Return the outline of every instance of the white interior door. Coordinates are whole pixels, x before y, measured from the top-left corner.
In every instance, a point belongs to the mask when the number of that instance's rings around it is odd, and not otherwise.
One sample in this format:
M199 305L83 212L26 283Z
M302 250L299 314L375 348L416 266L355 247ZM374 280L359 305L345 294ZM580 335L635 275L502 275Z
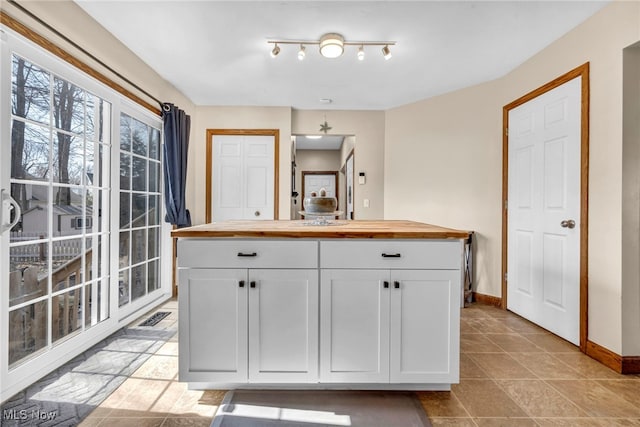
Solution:
M217 135L213 137L212 182L212 221L218 221L227 220L274 219L274 172L275 137L265 135Z
M580 159L581 137L581 76L509 111L508 155L508 252L507 273L508 309L534 322L573 343L579 346L580 314Z
M310 197L312 191L319 194L319 189L323 188L327 191L326 197L337 197L337 183L336 181L337 173L318 174L314 173L307 173L303 172L304 186L304 197Z
M354 158L352 154L346 161L345 173L346 181L346 210L345 219L354 219L354 214L353 175L353 170Z

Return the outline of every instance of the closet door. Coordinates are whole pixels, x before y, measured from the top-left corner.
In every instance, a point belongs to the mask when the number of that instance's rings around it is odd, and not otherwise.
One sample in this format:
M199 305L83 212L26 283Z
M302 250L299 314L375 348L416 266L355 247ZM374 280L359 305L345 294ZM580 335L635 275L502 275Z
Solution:
M257 135L213 135L212 182L212 221L233 220L264 219L274 219L274 172L275 138L271 136Z

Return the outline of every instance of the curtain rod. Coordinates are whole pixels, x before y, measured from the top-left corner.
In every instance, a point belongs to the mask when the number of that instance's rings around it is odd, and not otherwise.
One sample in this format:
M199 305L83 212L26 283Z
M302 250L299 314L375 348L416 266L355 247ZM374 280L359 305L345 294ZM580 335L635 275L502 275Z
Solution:
M162 111L165 104L130 80L98 58L94 55L62 33L33 13L18 3L14 0L6 0L11 4L49 30L80 51L94 61L145 95L159 104Z

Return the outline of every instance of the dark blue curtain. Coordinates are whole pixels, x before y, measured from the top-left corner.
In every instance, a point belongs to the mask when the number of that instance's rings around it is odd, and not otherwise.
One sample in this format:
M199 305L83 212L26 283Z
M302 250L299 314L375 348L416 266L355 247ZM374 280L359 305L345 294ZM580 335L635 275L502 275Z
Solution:
M190 128L190 117L184 111L169 103L164 103L163 108L164 134L165 139L164 150L164 174L166 214L165 221L179 227L177 228L191 226L190 214L186 207L185 197L188 149Z

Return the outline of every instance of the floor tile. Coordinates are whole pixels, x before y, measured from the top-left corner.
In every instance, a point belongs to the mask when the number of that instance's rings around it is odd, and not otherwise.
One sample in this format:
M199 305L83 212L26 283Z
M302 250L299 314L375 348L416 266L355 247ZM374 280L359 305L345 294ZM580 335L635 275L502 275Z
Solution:
M514 379L531 379L536 378L535 374L514 359L509 354L503 353L469 353L468 356L481 367L483 371L487 373L490 378L497 379L511 378Z
M519 317L515 316L506 317L502 320L504 324L514 331L520 333L549 333L546 330L525 319Z
M640 382L636 379L632 380L623 379L619 380L598 380L596 382L614 393L621 398L634 405L640 407Z
M536 418L535 420L540 426L547 427L635 427L640 426L640 419L608 418Z
M583 379L586 377L567 365L552 354L548 353L510 353L511 356L520 363L535 373L538 378L545 379Z
M124 417L120 418L106 418L99 426L112 427L161 427L165 419L164 417L135 417L129 418Z
M586 355L581 353L554 353L553 356L565 363L571 368L587 378L594 379L624 379L625 377Z
M521 335L516 333L501 334L497 333L491 333L486 335L488 339L497 345L503 350L507 352L543 352L543 349Z
M572 352L580 354L578 347L550 333L546 333L542 334L538 333L535 334L525 333L522 336L548 352Z
M471 379L452 386L452 391L472 417L527 417L526 413L503 391L499 387L493 380L481 380Z
M460 333L463 334L468 334L481 333L481 331L472 326L469 321L464 319L460 319Z
M475 329L483 333L510 333L515 332L503 323L502 319L488 318L467 319L467 323Z
M153 355L147 359L145 363L132 374L132 377L137 378L142 378L168 380L176 379L178 371L178 356Z
M482 378L488 378L487 374L469 355L471 354L462 353L460 356L460 380L475 378L477 379Z
M417 395L422 405L429 417L468 417L469 415L455 395L450 392L416 392Z
M163 422L162 427L209 427L213 420L209 417L205 417L203 418L168 418Z
M213 417L217 409L221 403L227 390L188 390L184 383L184 391L180 397L176 400L170 411L169 417Z
M489 352L493 353L504 352L501 348L491 341L483 334L461 334L460 339L460 345L462 353L467 353L474 352L472 353Z
M566 398L555 389L541 380L496 380L497 384L531 417L579 417L588 416L585 412Z
M444 427L477 427L477 424L470 418L429 418L433 426Z
M576 404L590 416L595 417L605 417L640 418L640 406L635 405L626 401L616 394L594 381L588 380L547 380L546 382L552 386L570 400Z
M478 427L536 427L537 425L533 419L527 418L474 418L474 422L476 423Z

